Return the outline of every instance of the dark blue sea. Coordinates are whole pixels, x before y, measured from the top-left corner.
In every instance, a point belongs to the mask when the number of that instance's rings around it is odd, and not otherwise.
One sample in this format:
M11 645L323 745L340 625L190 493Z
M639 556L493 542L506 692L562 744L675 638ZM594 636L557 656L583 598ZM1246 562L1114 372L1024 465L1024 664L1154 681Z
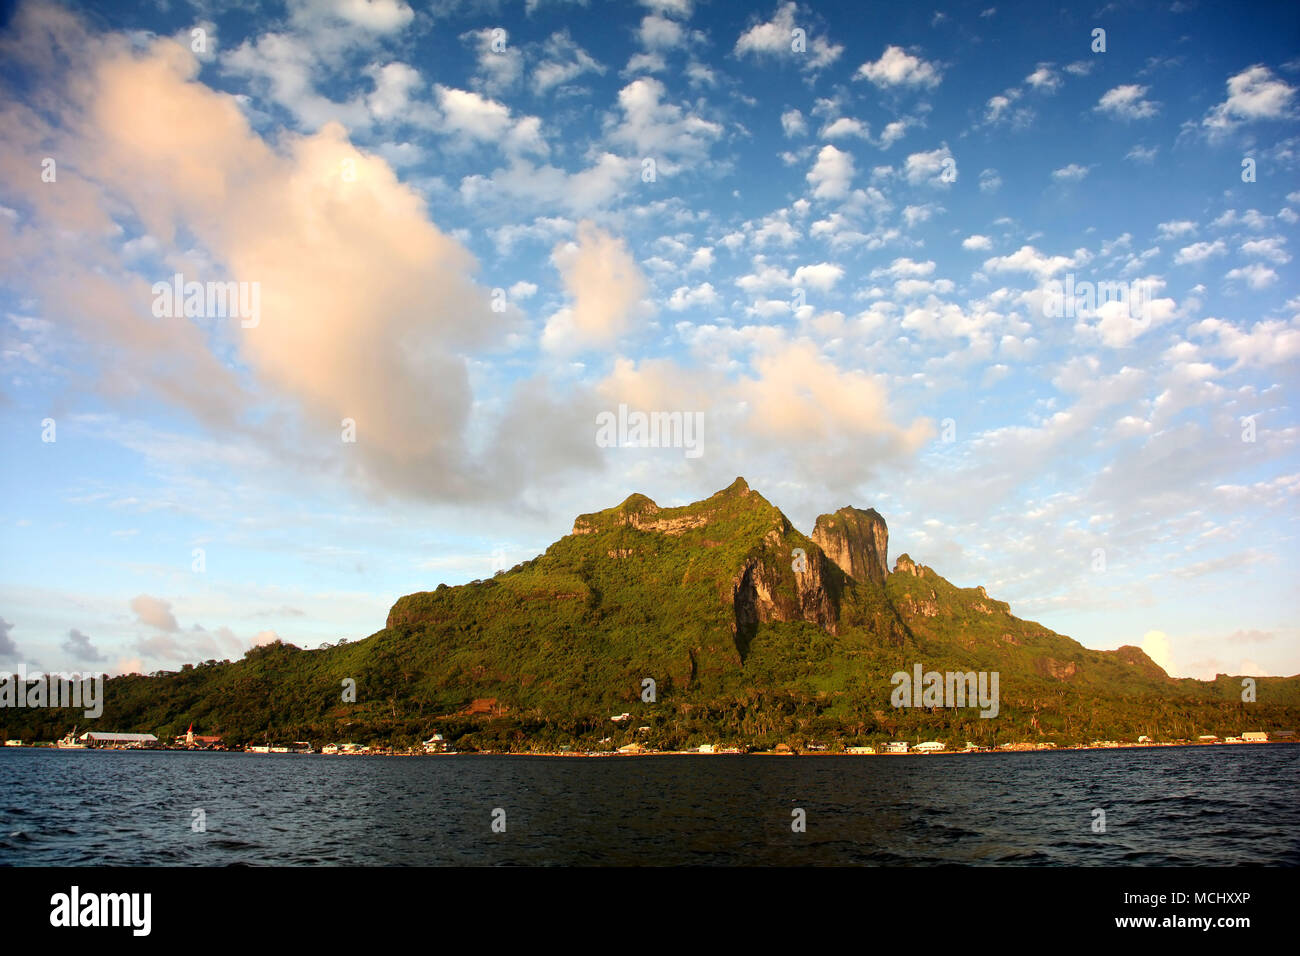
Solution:
M0 864L24 866L147 865L796 865L1167 866L1300 866L1300 745L1231 746L897 757L666 756L591 758L480 756L406 758L24 749L0 748Z

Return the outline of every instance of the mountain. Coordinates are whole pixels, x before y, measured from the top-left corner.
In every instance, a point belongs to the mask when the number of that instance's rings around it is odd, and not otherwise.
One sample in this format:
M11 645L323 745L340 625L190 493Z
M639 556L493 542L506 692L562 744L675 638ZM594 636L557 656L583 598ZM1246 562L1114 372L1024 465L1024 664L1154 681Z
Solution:
M1114 737L1190 738L1300 725L1300 678L1257 678L1257 703L1241 702L1241 679L1223 675L1211 682L1171 678L1136 646L1098 652L1014 614L981 587L961 588L903 554L889 571L887 522L876 511L847 507L817 517L811 538L798 531L780 511L740 478L708 499L665 509L637 493L615 507L577 517L571 532L538 556L490 579L403 596L391 607L384 629L361 641L309 651L281 643L253 649L240 662L208 662L174 673L116 678L108 682L102 728L178 735L189 725L235 742L264 739L412 743L437 728L460 749L551 749L567 743L589 748L636 739L666 749L706 742L753 746L864 743L900 738L962 742L1051 741L1062 744ZM996 717L983 718L972 707L893 707L893 673L923 671L997 673L1000 698ZM79 716L70 712L0 710L4 735L47 740L62 735ZM355 681L356 701L344 701L341 687ZM627 712L634 718L620 725L609 717Z

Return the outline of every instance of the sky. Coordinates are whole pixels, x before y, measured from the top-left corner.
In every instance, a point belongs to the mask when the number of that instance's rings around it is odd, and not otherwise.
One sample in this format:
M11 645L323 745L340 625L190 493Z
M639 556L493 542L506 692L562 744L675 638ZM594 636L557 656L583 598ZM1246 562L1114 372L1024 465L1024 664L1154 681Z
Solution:
M1300 6L1262 3L1249 10L1185 1L1062 4L734 3L699 0L326 0L37 3L5 6L0 40L0 667L146 673L240 654L275 638L306 647L373 634L401 594L482 578L539 554L586 513L643 492L665 508L704 498L741 475L807 534L817 515L848 505L879 510L890 526L890 564L901 552L1094 649L1138 645L1175 676L1300 674L1296 587L1300 297L1293 260L1300 202ZM699 433L647 447L597 428L621 409L699 421Z

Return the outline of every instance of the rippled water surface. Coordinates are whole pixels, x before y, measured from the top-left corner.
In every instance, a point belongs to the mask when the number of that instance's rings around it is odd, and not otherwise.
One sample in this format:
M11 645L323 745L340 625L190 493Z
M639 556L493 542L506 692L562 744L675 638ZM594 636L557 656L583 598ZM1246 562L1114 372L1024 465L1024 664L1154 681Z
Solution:
M417 864L421 865L582 864L655 865L704 864L1300 865L1300 745L1267 745L905 757L656 757L599 759L495 756L411 758L0 749L0 863L15 865ZM792 810L806 812L806 833L791 832ZM1096 808L1105 810L1106 833L1093 833ZM493 812L504 810L506 832L492 832ZM192 830L196 808L204 812L206 833Z

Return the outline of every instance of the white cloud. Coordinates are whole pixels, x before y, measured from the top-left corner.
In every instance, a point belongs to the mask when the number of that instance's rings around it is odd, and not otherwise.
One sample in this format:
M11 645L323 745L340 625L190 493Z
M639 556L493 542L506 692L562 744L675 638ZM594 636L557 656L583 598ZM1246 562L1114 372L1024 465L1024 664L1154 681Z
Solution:
M846 197L854 172L853 155L832 145L826 145L820 151L816 162L806 176L807 181L814 187L813 196L820 199L836 199Z
M955 169L955 161L946 145L934 150L910 154L907 158L904 167L904 176L911 185L928 184L947 188L951 183L943 180L940 175L946 168Z
M1179 265L1200 263L1214 256L1226 254L1227 249L1225 243L1220 239L1213 242L1198 242L1182 248L1175 255L1174 262Z
M1285 237L1277 236L1255 240L1248 240L1241 245L1241 254L1266 259L1277 264L1284 264L1290 261L1291 257L1282 247L1286 242Z
M846 137L855 137L865 139L869 137L869 127L856 118L841 117L829 124L820 132L823 139L836 139Z
M807 127L804 117L798 109L791 109L781 113L781 122L784 135L788 138L807 135Z
M1196 222L1185 220L1161 222L1157 227L1160 239L1176 239L1196 234L1198 228Z
M822 291L827 291L833 287L839 279L843 277L844 271L840 266L824 262L816 264L799 266L795 271L792 280L795 287L809 287Z
M1282 119L1289 115L1295 88L1273 75L1264 65L1255 65L1227 79L1228 98L1212 108L1202 121L1202 127L1213 137L1227 134L1243 124L1257 121Z
M1125 84L1111 89L1103 95L1094 109L1121 119L1130 120L1149 118L1159 112L1159 104L1144 98L1149 87L1133 84Z
M556 87L560 87L587 72L603 75L607 69L570 38L567 30L551 34L544 45L543 58L532 71L532 90L539 96L543 96Z
M1050 64L1039 64L1035 70L1025 78L1025 82L1037 90L1047 92L1053 92L1060 87L1061 83L1060 77L1050 68Z
M1265 288L1277 281L1277 273L1272 269L1257 263L1233 269L1226 273L1225 278L1230 281L1244 281L1250 288L1258 290Z
M576 241L560 244L553 250L552 259L561 276L572 304L549 318L543 333L542 343L548 350L571 351L587 347L606 347L630 331L640 312L640 303L647 290L647 284L624 240L614 237L585 219L579 223Z
M855 74L855 79L864 78L880 88L899 87L912 87L935 88L941 81L941 72L935 64L908 53L898 46L889 45L878 60L863 63Z
M780 6L771 21L757 23L740 35L733 50L736 56L789 56L798 59L801 70L816 71L836 61L843 51L843 46L830 44L824 36L810 36L806 22L802 26L796 22L797 2L787 2ZM803 29L806 49L802 52L793 51L795 29Z
M683 286L676 288L668 300L668 307L674 311L681 311L695 307L704 307L716 305L721 301L719 296L710 283L705 282L694 288Z
M994 257L985 261L984 270L991 272L1025 272L1044 280L1075 264L1075 259L1062 256L1047 256L1040 253L1032 245L1024 245L1014 253L1006 256Z
M541 136L539 118L533 117L513 118L510 109L503 104L474 92L435 85L435 91L443 119L442 128L443 132L467 137L478 142L495 143L505 151L545 155L549 149Z
M484 27L461 35L462 40L472 41L476 51L477 67L474 85L491 95L497 95L515 87L523 75L524 67L523 52L516 45L507 43L502 50L495 42L495 28Z
M1052 178L1059 182L1078 182L1085 178L1089 172L1089 167L1073 163L1064 167L1053 170L1052 174Z
M653 77L642 77L628 84L618 94L619 107L623 115L622 121L611 128L609 135L613 142L632 146L640 155L657 158L662 171L671 160L705 158L712 144L722 135L722 126L664 100L666 90L663 83Z
M684 36L683 28L676 21L654 14L643 17L639 31L639 40L647 50L661 50L670 49L681 44Z

